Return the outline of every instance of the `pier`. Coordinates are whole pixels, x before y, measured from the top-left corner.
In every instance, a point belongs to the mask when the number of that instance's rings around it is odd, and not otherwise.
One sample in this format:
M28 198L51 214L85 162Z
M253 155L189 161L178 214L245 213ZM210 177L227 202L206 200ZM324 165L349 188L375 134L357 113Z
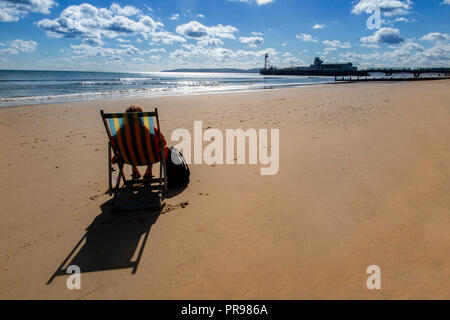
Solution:
M361 76L351 77L353 76L348 77L342 76L335 76L335 82L370 82L393 81L422 81L437 80L450 79L450 76L446 76L436 75L437 76L421 77L422 76L415 77L417 76L411 77L385 77Z
M423 74L436 74L439 76L450 76L450 68L418 68L414 69L408 68L367 68L369 69L362 70L358 72L358 75L367 75L375 73L382 73L387 76L390 76L394 74L412 74L415 78L419 78Z
M300 67L278 68L270 65L268 54L266 54L264 68L260 70L260 74L265 75L288 75L311 76L328 76L335 77L335 81L410 81L414 79L421 80L429 80L444 79L450 77L450 68L445 67L435 68L370 68L359 70L350 62L344 63L325 63L318 57L315 58L314 63L307 67ZM411 75L407 77L392 77L399 74ZM383 74L380 78L379 74Z

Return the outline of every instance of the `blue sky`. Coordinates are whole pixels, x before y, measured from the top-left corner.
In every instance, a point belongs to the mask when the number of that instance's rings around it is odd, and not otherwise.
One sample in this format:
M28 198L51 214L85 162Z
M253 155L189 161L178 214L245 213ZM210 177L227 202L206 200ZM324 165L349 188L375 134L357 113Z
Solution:
M369 66L450 66L450 0L204 0L90 1L56 0L0 0L0 69L7 69L130 71L158 71L166 69L196 67L228 67L249 68L262 67L265 53L269 53L271 63L278 67L297 65L309 65L316 55L328 62L352 62L361 68ZM370 17L376 17L378 11L381 20L371 19L371 24L366 23Z

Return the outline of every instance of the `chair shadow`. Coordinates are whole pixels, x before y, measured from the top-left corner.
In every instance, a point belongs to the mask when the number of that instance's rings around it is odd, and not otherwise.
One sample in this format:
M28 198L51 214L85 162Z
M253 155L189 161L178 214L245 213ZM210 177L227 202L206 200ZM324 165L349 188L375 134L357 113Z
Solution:
M75 265L79 267L82 273L88 272L112 270L128 268L132 268L132 274L135 274L139 265L152 226L156 221L161 213L161 209L154 208L145 210L125 211L111 213L112 205L112 200L108 200L100 206L101 212L86 229L86 232L64 260L48 281L47 286L51 283L56 276L67 275L67 267L71 265ZM157 200L156 196L150 192L132 193L134 192L125 192L120 195L122 201L129 203L146 203Z

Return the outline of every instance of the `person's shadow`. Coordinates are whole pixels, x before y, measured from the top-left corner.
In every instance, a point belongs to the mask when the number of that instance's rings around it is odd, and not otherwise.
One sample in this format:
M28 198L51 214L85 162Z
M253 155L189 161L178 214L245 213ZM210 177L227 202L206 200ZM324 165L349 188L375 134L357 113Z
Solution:
M111 214L112 200L108 200L100 206L101 212L86 229L86 232L58 268L48 281L47 285L51 283L57 275L67 275L67 268L71 265L77 265L82 273L88 272L112 270L117 269L132 268L132 274L136 273L141 258L152 226L157 220L161 213L161 209L157 209L133 211L127 211ZM121 201L142 203L144 201L155 201L155 194L148 192L137 193L129 192L122 192L121 197Z

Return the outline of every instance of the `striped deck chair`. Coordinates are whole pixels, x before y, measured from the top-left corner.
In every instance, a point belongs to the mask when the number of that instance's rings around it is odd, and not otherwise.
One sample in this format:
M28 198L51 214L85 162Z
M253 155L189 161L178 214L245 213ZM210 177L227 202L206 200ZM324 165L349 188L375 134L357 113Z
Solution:
M166 165L163 141L160 134L159 118L157 108L152 112L112 113L106 113L102 110L100 111L109 140L108 143L108 155L109 195L114 195L113 204L113 210L117 209L116 205L118 196L120 192L126 189L137 190L145 188L150 190L157 190L159 203L140 206L140 208L161 207L164 196L167 191L167 184ZM147 180L141 179L126 179L123 168L125 164L137 166L146 166L160 162L159 178ZM117 179L113 186L113 155L118 165L119 171ZM155 137L154 123L153 119L155 117L159 136Z

